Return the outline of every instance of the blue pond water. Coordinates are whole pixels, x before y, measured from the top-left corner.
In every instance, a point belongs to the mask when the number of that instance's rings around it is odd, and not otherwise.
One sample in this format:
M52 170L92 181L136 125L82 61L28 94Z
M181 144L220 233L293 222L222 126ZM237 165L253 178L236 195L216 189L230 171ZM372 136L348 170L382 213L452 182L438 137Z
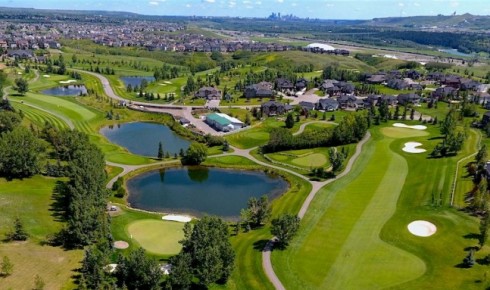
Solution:
M471 55L472 54L468 54L460 52L456 49L439 49L439 51L443 52L457 56L466 57L470 57Z
M128 151L134 154L153 157L156 157L158 153L158 146L159 142L162 142L164 152L168 152L172 155L179 152L181 148L185 150L189 147L190 143L191 142L181 137L174 132L167 126L155 123L139 122L134 122L111 126L107 126L101 129L100 133L105 136L108 140L121 146L127 148Z
M248 171L203 167L181 167L179 168L170 168L150 171L130 179L127 183L129 194L128 201L132 207L151 211L190 214L199 217L206 215L216 215L229 220L237 220L240 214L241 209L246 208L248 199L252 197L260 197L266 194L271 200L279 196L287 190L289 184L280 177L268 175L260 171Z
M83 85L68 85L64 86L61 86L48 89L41 91L42 94L57 96L76 96L85 95L87 94L87 90L85 86Z
M129 83L132 87L139 86L140 86L142 81L145 79L146 80L149 82L151 82L155 81L155 78L151 76L123 76L125 77L120 77L120 78L127 87Z

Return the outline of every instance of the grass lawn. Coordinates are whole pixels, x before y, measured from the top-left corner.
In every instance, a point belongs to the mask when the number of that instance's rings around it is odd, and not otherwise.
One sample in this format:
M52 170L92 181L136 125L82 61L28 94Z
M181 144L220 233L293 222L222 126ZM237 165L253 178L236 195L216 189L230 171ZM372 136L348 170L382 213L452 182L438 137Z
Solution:
M474 232L477 224L470 218L447 207L450 200L450 189L457 159L475 151L476 133L471 133L464 151L455 157L427 160L427 154L412 154L401 151L403 143L413 140L424 144L429 153L439 140L430 140L426 135L395 139L389 130L388 136L384 135L385 129L373 128L373 140L368 142L362 154L349 175L323 188L317 195L303 220L298 236L286 251L274 251L272 257L275 270L285 287L291 289L367 289L393 287L403 289L471 289L475 287L474 281L483 277L482 271L456 268L466 254L464 249L477 243L462 237ZM407 223L417 219L424 219L435 223L439 230L434 236L423 238L413 236L406 229ZM438 127L429 127L428 131L434 136L438 135Z
M182 247L178 242L184 238L183 227L184 223L151 219L146 219L144 220L140 220L133 222L127 226L127 231L137 243L147 251L153 254L162 255L174 255L179 253Z
M318 167L329 167L328 154L327 148L320 147L320 148L309 149L295 150L283 151L275 153L266 154L266 156L277 162L284 163L286 164L303 168L307 170Z
M46 240L47 236L58 232L61 228L61 223L57 222L49 209L53 201L51 197L57 179L35 176L27 179L7 181L0 178L0 236L2 240L6 232L11 230L14 218L19 217L22 221L26 231L31 237L25 242L12 242L8 243L0 242L0 257L8 256L14 265L13 274L6 278L0 278L0 289L32 289L34 285L34 276L39 275L46 284L46 289L73 289L72 275L75 275L74 269L78 268L83 255L82 251L67 251L60 248L48 246L41 246L42 242Z

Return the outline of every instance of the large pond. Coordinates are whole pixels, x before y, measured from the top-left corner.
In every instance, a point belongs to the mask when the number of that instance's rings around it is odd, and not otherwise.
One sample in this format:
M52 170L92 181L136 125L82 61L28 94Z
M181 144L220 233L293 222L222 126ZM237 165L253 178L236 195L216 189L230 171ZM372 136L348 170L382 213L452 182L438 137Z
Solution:
M130 84L133 88L136 86L140 86L142 81L145 80L149 81L147 82L151 82L155 81L155 78L151 76L122 76L124 77L120 77L120 78L127 87Z
M83 85L67 85L65 86L61 86L48 89L42 91L41 93L48 95L59 96L76 96L85 95L87 94L87 90L85 86Z
M457 56L465 57L469 57L473 55L471 54L463 53L459 51L456 49L439 49L440 52L443 52Z
M164 152L168 152L172 155L180 152L180 148L186 150L191 142L178 135L167 126L155 123L139 122L134 122L104 127L99 132L112 142L124 147L130 152L134 154L152 157L156 157L158 153L158 146L159 142L162 142Z
M188 214L199 217L206 215L216 215L229 220L237 220L240 214L241 209L246 208L250 196L259 198L263 195L267 195L272 200L285 192L288 187L288 183L280 177L272 176L260 171L247 171L202 167L183 167L181 168L170 168L151 171L140 175L128 180L127 185L129 193L128 201L132 207L151 211Z

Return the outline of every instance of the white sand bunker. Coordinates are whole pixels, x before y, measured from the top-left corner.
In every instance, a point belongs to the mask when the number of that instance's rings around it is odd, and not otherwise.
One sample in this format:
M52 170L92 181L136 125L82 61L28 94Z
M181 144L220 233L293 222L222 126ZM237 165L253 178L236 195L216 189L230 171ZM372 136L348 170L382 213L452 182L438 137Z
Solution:
M393 125L394 127L405 128L413 129L418 130L426 130L427 128L427 126L421 125L408 125L401 123L394 123Z
M130 246L129 245L126 241L115 241L114 244L114 248L119 249L126 249Z
M172 82L168 81L164 81L165 84L172 84Z
M58 82L62 84L67 84L76 82L78 81L74 80L70 79L72 80L60 81Z
M416 142L408 142L404 144L404 148L401 149L404 151L410 153L421 153L426 152L426 150L421 148L417 148L418 146L422 146L423 144Z
M436 226L430 222L421 220L417 220L410 223L407 227L410 233L417 236L424 237L428 237L434 234L437 230Z
M51 76L49 75L43 75L43 77L48 78Z
M162 217L162 220L173 221L182 222L186 223L191 221L193 219L190 217L179 215L175 215L169 214L171 215L166 215Z

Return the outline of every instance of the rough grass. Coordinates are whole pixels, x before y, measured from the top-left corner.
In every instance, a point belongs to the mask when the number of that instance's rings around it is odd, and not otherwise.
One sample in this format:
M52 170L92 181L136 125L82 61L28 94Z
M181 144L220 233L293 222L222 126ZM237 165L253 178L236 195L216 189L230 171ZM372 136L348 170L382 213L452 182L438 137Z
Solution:
M19 217L23 223L26 231L30 236L27 242L20 242L0 243L0 257L8 256L14 265L13 274L6 278L0 278L0 289L32 289L34 285L34 277L39 274L46 284L46 289L59 289L72 288L73 281L71 279L74 274L73 270L79 267L79 263L82 258L82 251L67 251L54 247L41 245L42 241L46 240L47 236L58 232L61 228L61 223L57 222L53 216L50 208L53 201L51 197L57 179L36 176L27 179L7 181L0 178L0 236L3 240L4 235L11 230L14 218Z
M150 253L160 255L173 255L178 254L181 248L179 241L184 238L183 229L183 223L151 219L147 219L143 220L139 220L132 223L127 226L127 231L138 244Z

